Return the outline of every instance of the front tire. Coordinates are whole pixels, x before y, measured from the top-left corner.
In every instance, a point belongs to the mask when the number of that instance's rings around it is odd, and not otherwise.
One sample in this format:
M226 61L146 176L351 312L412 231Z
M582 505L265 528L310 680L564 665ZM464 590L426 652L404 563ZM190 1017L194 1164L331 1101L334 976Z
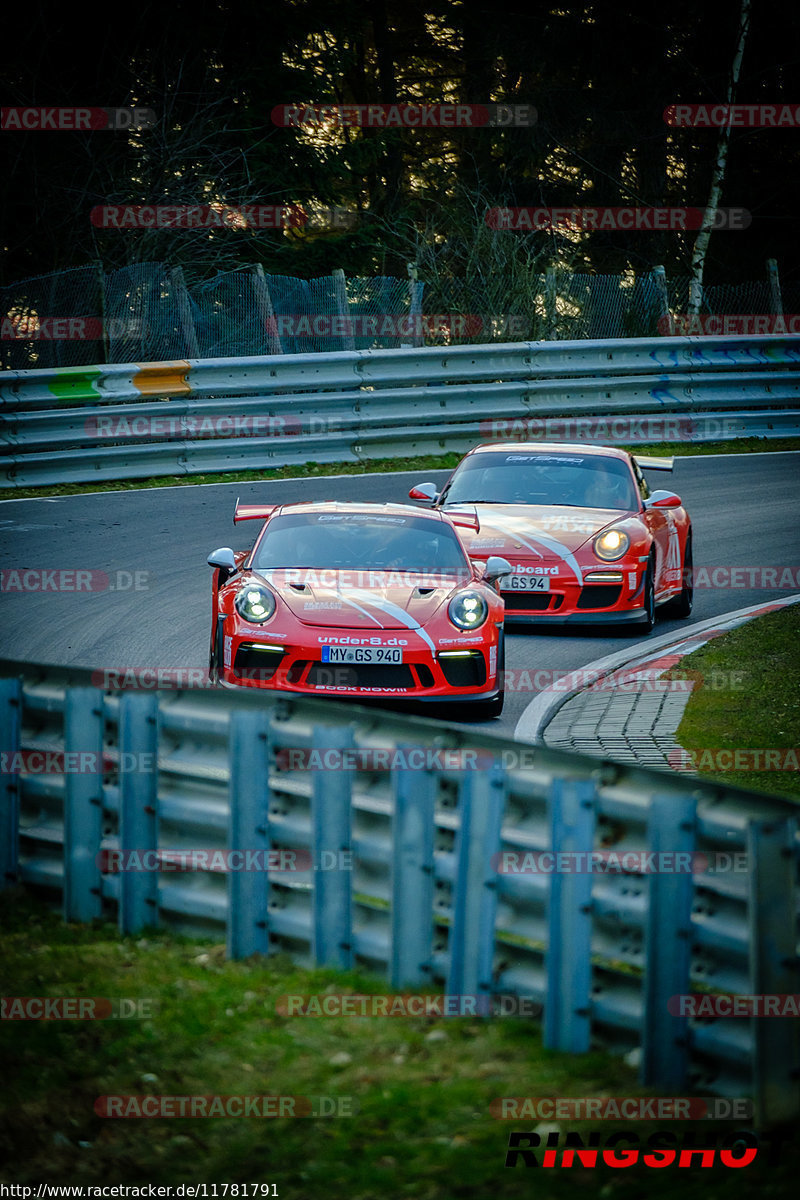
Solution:
M638 625L638 629L645 634L651 633L655 624L655 598L653 558L651 557L648 564L644 582L644 605L645 615Z
M501 629L498 644L498 660L497 677L499 688L498 694L493 700L476 702L469 706L469 715L477 720L489 720L499 717L502 713L504 705L505 646L504 639L504 633Z
M222 642L222 622L217 621L215 633L210 651L209 660L209 678L212 683L218 683L220 679L223 649Z

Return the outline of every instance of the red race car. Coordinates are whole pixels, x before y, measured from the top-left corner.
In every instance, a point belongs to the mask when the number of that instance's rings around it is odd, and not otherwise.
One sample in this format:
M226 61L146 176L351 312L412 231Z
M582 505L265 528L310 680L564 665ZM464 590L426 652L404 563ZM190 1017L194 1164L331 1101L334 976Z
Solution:
M434 509L455 518L476 517L480 528L460 532L472 560L500 553L514 565L498 582L506 607L506 619L558 623L632 623L648 633L654 626L656 605L664 605L674 615L688 618L692 608L692 535L690 518L676 493L650 490L641 469L673 470L673 459L640 457L619 449L562 443L515 443L478 446L465 456L440 493L432 483L419 484L409 492L411 499L433 501Z
M503 604L494 581L512 569L506 560L494 557L476 565L469 560L450 517L407 505L306 502L275 506L237 505L233 521L260 520L264 524L250 552L219 548L207 560L214 568L210 668L212 677L222 684L276 689L319 696L386 697L463 705L478 717L498 716L503 706Z

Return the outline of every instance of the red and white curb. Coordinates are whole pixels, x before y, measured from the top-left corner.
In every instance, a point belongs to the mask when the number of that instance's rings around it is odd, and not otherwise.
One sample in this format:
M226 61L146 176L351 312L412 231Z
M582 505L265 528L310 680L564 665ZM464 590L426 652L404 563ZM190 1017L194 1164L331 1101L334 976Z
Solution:
M645 680L649 684L680 662L682 658L724 633L750 620L800 601L799 594L788 598L763 603L737 610L692 626L685 634L676 636L674 631L657 638L638 643L620 652L594 661L561 678L534 698L519 718L514 733L515 740L530 743L542 743L544 730L562 707L578 693L600 689L628 694L639 689Z

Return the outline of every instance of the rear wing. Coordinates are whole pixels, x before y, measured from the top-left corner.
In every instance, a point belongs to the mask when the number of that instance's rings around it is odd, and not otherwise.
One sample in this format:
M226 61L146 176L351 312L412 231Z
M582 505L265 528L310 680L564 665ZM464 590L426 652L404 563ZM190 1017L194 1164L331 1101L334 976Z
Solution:
M454 514L440 510L442 516L453 524L459 526L470 528L476 532L480 532L480 524L479 519L476 513L472 515L462 513Z
M237 498L234 516L234 523L246 520L266 520L274 511L279 505L275 504L271 505L255 504L240 504Z
M635 454L632 456L641 469L655 470L672 471L674 467L674 457L652 457Z

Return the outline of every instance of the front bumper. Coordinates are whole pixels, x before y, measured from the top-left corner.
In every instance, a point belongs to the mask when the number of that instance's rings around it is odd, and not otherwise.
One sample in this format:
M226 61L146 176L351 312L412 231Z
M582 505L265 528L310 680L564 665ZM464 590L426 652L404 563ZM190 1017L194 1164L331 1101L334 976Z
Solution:
M401 664L323 663L321 642L288 645L284 641L280 645L262 646L252 632L238 628L229 637L224 633L231 620L220 617L220 643L224 647L223 662L218 664L217 680L225 686L238 689L255 688L311 696L331 696L377 699L468 702L495 699L498 694L497 656L499 635L496 626L491 624L480 642L458 648L445 646L433 651L426 645L404 645ZM348 635L348 629L337 631L343 642Z
M646 614L643 607L608 612L590 610L581 612L545 614L539 612L519 613L507 613L505 619L506 625L529 623L553 625L577 624L586 625L606 624L611 625L643 622Z
M620 578L612 582L592 582L560 578L554 578L548 591L527 593L522 591L500 592L505 602L505 622L509 624L528 623L560 625L567 624L622 624L643 622L645 615L643 600L645 571L638 561L634 563L614 564L609 570L618 573ZM596 572L604 569L594 566L588 569ZM525 605L529 595L531 600L530 608Z

